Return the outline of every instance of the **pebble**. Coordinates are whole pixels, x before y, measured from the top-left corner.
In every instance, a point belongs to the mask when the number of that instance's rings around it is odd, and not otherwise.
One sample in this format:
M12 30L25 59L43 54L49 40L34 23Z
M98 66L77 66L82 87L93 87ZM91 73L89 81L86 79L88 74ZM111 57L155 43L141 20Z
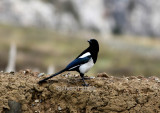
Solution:
M30 69L26 69L24 72L24 74L28 74L32 72L31 71Z
M38 76L39 77L43 76L45 74L43 73L39 73Z
M37 99L34 101L37 103L40 101Z
M156 77L155 80L156 81L159 83L160 83L160 79Z
M76 73L75 78L78 78L80 76L77 74Z
M89 78L93 79L96 78L92 76Z
M35 104L32 104L32 106L35 106Z
M58 105L58 110L61 111L63 109L59 106Z

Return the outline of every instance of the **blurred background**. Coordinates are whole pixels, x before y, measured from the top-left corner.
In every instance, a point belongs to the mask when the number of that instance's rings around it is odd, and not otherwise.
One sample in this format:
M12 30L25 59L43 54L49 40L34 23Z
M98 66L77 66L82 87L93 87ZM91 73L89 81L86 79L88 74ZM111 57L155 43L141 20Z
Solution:
M96 64L87 75L89 76L93 76L101 72L105 72L110 75L119 76L130 76L135 75L154 76L152 75L159 76L160 74L160 14L160 1L154 0L82 0L0 0L0 70L9 72L23 70L28 68L37 71L51 74L64 68L67 64L78 56L80 52L81 52L88 47L87 39L96 38L100 44L100 51L98 60Z

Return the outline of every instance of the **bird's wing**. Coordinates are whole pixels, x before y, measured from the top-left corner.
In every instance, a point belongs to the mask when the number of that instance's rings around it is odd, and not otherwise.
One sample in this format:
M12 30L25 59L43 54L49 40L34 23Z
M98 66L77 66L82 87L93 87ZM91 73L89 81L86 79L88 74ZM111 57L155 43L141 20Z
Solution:
M78 67L83 64L87 63L90 59L91 57L91 55L81 58L78 58L71 62L66 68L68 70L72 70Z

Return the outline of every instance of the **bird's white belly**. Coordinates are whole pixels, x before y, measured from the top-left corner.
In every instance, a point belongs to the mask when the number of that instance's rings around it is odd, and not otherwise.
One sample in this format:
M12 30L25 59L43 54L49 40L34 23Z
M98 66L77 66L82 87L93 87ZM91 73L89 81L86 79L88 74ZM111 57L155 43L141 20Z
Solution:
M94 63L93 64L93 59L91 58L88 63L83 64L79 67L80 73L84 74L85 73L89 71L89 69L93 67Z

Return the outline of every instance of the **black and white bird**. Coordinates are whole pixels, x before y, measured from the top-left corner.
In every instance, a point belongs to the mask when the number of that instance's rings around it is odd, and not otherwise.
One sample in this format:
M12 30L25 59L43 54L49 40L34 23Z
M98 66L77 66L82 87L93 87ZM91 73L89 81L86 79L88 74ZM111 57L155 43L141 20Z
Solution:
M90 44L88 48L85 50L74 60L64 69L60 71L59 72L52 75L38 82L39 84L42 83L47 80L63 72L68 71L75 71L79 72L82 79L84 83L84 84L82 85L87 86L89 85L85 83L84 78L84 74L90 70L96 62L97 60L99 49L99 45L97 40L95 39L91 39L87 41L90 43L88 44Z

